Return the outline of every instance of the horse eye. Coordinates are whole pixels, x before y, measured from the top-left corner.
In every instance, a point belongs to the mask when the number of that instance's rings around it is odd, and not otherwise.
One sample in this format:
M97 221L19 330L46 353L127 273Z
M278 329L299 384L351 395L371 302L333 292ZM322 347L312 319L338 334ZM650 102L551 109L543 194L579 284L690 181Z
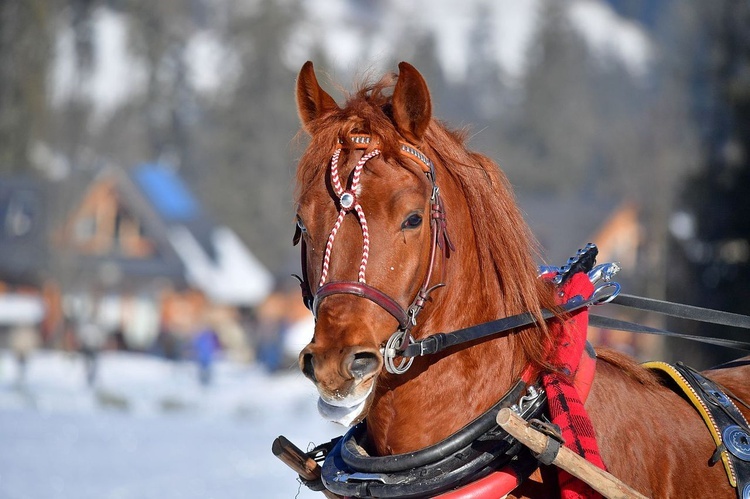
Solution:
M420 226L422 222L422 216L416 213L409 216L402 224L402 229L406 229L415 228Z
M301 218L297 217L296 220L296 225L299 230L304 233L308 232Z

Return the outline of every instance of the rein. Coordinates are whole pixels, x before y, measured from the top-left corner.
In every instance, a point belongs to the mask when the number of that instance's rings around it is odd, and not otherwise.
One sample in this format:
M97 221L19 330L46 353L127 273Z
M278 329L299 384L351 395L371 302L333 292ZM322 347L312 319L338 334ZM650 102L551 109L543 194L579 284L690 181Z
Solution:
M413 357L422 356L437 353L447 348L492 336L538 322L537 318L529 312L523 313L461 329L450 333L438 333L412 343L403 350L397 351L393 350L385 352L386 356ZM615 283L607 283L597 288L592 296L586 299L578 294L558 307L560 312L567 314L592 306L606 303L613 299L619 291L619 287L612 285ZM542 319L547 320L557 317L556 313L549 309L542 309Z
M750 329L750 316L686 305L625 294L619 294L610 302L614 305L662 314L678 318L720 325L746 329ZM704 336L679 333L612 318L591 314L589 318L590 324L599 327L624 331L659 335L684 339L740 350L750 351L750 342Z
M746 329L750 329L750 316L731 313L647 298L626 294L620 294L620 286L613 282L608 282L611 275L605 279L605 284L599 286L588 300L578 295L559 306L560 311L567 314L583 308L610 303L614 305L658 313L674 317ZM530 312L483 323L448 333L438 333L414 342L402 350L389 349L384 352L386 357L417 357L436 353L450 347L492 336L538 322ZM589 314L589 325L598 327L638 333L652 334L673 337L742 350L750 351L750 342L744 341L679 333L594 314ZM550 309L542 309L542 320L548 320L556 316ZM592 282L596 282L596 274L602 270L598 267L588 273Z

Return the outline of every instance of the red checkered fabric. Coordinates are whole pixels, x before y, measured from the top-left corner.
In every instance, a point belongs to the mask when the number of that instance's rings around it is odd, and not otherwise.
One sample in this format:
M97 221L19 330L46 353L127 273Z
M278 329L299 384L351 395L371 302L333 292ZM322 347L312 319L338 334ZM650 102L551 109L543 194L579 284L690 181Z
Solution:
M559 368L560 373L547 373L542 376L542 382L548 397L549 416L552 422L561 428L564 445L600 468L606 469L599 452L593 427L573 382L586 341L588 318L587 308L574 313L567 321L550 324L556 342L550 358L552 364ZM600 498L602 496L585 483L562 470L558 470L558 478L562 499ZM577 294L587 298L593 294L593 287L586 273L582 272L571 276L561 289L563 295L559 297L561 304Z

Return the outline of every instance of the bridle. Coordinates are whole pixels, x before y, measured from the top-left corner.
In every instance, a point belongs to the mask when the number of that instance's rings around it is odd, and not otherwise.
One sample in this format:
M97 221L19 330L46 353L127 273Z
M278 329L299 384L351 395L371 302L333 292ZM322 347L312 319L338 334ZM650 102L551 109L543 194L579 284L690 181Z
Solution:
M338 159L344 144L338 144L330 163L331 182L339 209L339 215L329 235L322 265L321 278L314 294L308 280L306 248L301 229L297 226L293 240L295 245L301 242L301 253L302 277L296 276L299 280L304 303L315 317L323 299L334 294L349 294L368 299L382 308L398 321L399 328L384 345L384 351L398 351L412 342L411 331L417 323L417 316L424 307L432 291L445 284L431 285L439 249L444 261L455 248L448 237L444 207L436 181L434 163L414 146L405 142L400 143L400 155L416 162L432 184L430 218L431 244L428 268L421 286L409 306L405 308L389 295L366 283L365 273L369 254L369 231L364 211L358 201L357 196L361 189L360 176L365 163L380 154L380 149L371 148L372 138L368 135L349 135L350 146L356 150L369 150L360 159L354 169L350 186L346 189L342 186L338 173ZM329 265L336 234L345 216L352 212L356 214L363 232L363 252L357 281L339 281L327 282ZM405 372L413 362L413 358L404 358L397 364L392 356L384 356L385 367L390 373L397 374Z

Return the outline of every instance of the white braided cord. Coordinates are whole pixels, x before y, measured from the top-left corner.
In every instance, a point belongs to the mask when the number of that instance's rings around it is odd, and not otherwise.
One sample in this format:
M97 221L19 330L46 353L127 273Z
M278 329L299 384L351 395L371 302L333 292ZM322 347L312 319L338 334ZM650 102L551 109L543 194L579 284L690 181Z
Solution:
M339 198L341 208L336 221L329 235L325 250L321 275L318 287L322 287L327 281L332 250L336 235L347 213L352 210L356 212L363 234L363 252L358 277L360 283L366 283L365 276L366 267L369 257L370 241L368 224L363 210L357 199L357 193L361 191L360 184L361 175L365 162L381 153L377 148L361 157L356 165L353 172L351 188L345 191L342 185L338 170L338 165L341 149L337 149L331 160L331 182L335 193ZM351 195L354 203L344 207L343 199L344 195Z

